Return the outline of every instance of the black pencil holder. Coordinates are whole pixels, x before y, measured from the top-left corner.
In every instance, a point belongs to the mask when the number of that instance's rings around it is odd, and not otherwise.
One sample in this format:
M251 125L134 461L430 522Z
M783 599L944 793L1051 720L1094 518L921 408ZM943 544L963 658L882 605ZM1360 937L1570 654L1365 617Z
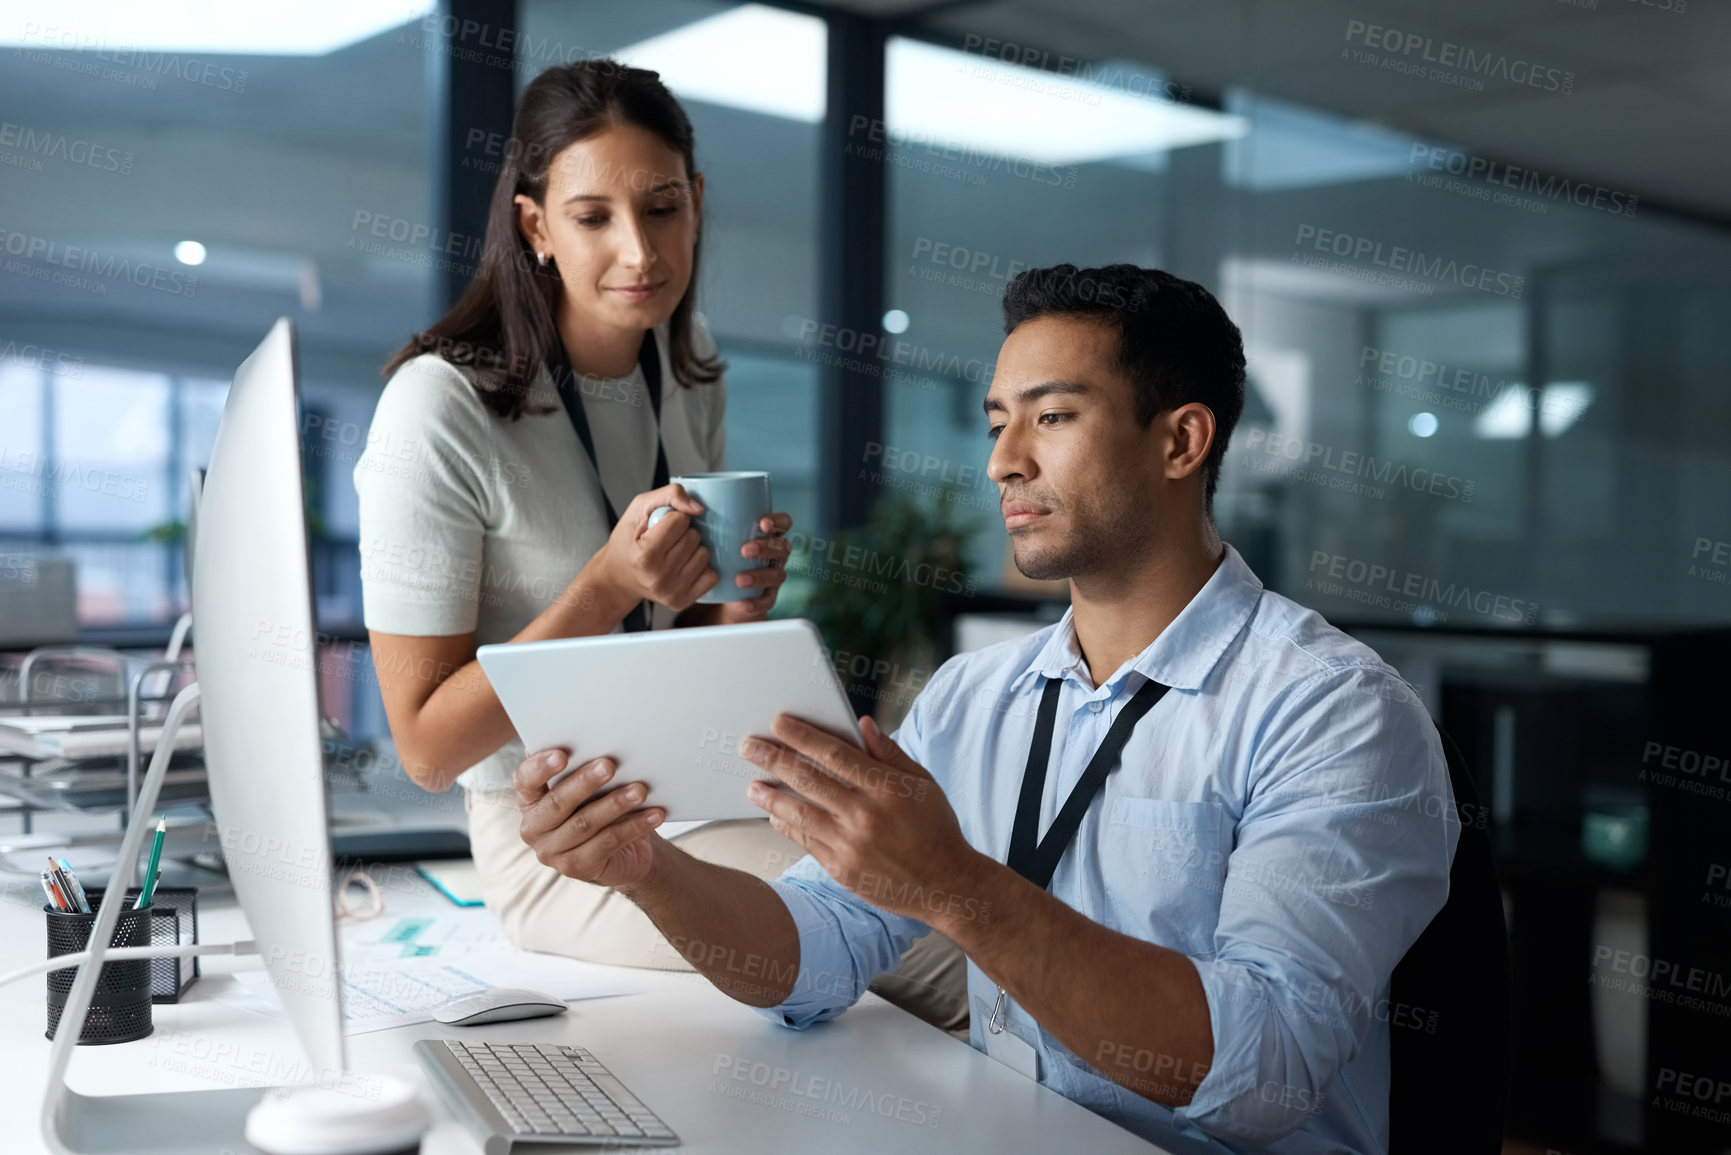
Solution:
M104 962L78 1042L82 1045L118 1043L144 1038L152 1033L152 959ZM48 958L85 951L98 915L61 912L45 905ZM135 911L129 907L139 892L135 887L126 893L127 908L122 911L110 941L111 948L147 946L151 944L153 907ZM47 1038L54 1038L65 1003L79 969L75 966L47 972ZM88 894L94 912L100 909L99 892Z
M198 943L196 888L158 886L152 894L149 945L167 946ZM177 1003L183 992L200 973L197 956L191 958L167 957L150 960L152 1003L157 1004ZM104 891L99 888L86 893L93 910L99 909ZM137 887L127 891L127 906L138 896Z

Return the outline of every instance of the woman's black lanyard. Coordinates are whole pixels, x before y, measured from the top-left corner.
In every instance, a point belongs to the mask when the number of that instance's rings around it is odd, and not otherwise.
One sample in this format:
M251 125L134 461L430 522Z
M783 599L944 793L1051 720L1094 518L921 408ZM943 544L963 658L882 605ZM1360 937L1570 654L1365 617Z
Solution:
M1163 698L1169 687L1149 679L1123 707L1042 840L1035 841L1062 683L1060 678L1048 678L1045 683L1012 830L1007 865L1041 889L1048 888L1062 856L1076 836L1083 817L1117 763L1137 723ZM1006 993L1001 985L987 1028L994 1034L1002 1032Z
M606 512L609 535L617 525L619 517L606 491L601 475L593 438L578 388L576 375L572 369L562 340L555 338L547 358L547 367L568 417L593 467ZM637 360L650 398L655 421L657 454L652 487L658 489L668 484L669 472L660 427L661 399L661 377L659 356L653 330L646 330ZM625 632L639 632L651 629L648 601L640 601L624 619Z

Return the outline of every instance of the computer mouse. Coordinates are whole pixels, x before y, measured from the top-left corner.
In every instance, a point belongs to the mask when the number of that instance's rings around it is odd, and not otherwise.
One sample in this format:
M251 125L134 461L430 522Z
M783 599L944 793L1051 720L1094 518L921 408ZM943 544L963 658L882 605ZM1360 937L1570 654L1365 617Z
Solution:
M515 988L497 988L458 998L434 1011L434 1018L441 1023L457 1026L467 1026L540 1017L566 1013L570 1007L563 1000L537 991Z

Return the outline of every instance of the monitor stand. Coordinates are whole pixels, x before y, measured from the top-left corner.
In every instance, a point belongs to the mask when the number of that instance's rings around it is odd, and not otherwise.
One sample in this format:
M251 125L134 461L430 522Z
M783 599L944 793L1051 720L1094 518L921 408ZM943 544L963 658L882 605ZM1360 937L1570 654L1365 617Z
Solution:
M45 1135L55 1150L66 1155L121 1155L125 1153L148 1153L152 1155L239 1155L255 1150L243 1138L247 1114L262 1099L267 1088L237 1088L89 1097L62 1086L52 1119L45 1104Z
M266 1088L227 1088L184 1092L91 1096L74 1091L66 1084L67 1069L83 1028L101 966L100 957L112 937L123 907L128 871L134 870L173 750L174 736L200 695L196 684L185 688L174 700L165 719L154 756L140 789L90 940L92 960L79 968L53 1041L41 1119L44 1140L57 1155L93 1155L126 1152L176 1153L216 1155L251 1151L244 1138L246 1114L263 1098Z

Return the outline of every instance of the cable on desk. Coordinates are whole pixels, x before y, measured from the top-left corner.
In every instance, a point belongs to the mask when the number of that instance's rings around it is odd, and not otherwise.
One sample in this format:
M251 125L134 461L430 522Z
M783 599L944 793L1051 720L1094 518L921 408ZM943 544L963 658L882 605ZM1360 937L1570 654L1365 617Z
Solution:
M257 943L251 939L232 943L112 948L103 952L103 962L143 959L186 957L209 955L230 955L243 956L257 953ZM0 976L0 987L45 972L71 968L89 960L91 951L53 956Z

